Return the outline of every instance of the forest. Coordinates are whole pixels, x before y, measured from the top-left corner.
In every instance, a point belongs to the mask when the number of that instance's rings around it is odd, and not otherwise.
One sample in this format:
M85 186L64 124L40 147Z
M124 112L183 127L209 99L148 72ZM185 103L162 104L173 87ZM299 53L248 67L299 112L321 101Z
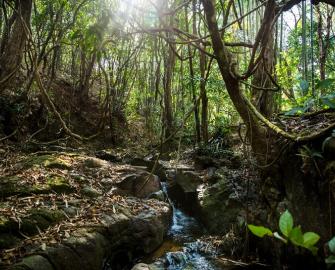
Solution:
M24 270L159 270L302 269L306 270L335 269L335 0L18 0L0 0L0 269Z

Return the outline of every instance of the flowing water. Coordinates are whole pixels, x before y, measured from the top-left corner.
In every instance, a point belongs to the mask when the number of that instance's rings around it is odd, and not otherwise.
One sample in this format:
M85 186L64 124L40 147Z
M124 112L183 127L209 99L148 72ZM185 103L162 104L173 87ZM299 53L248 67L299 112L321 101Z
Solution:
M176 206L176 205L168 196L167 183L162 183L163 190L167 197L173 209L173 218L171 226L169 230L167 239L159 249L149 258L147 262L156 265L158 269L179 270L199 269L204 270L217 270L226 269L216 257L216 253L215 249L209 247L208 243L198 240L200 236L204 235L205 232L203 226L194 218L187 214Z

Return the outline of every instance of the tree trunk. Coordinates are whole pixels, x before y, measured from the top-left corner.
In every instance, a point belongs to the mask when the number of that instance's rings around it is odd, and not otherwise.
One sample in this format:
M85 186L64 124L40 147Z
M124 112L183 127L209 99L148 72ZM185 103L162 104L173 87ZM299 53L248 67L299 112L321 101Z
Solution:
M269 40L266 47L264 52L264 56L262 61L259 65L254 75L252 84L258 88L262 88L267 89L273 88L273 84L269 77L267 73L272 73L274 66L275 57L274 44L274 33L270 33ZM263 90L252 88L252 100L256 108L267 118L271 117L274 112L275 106L274 101L275 91Z
M168 48L167 49L167 56L165 60L164 59L165 65L165 71L163 83L164 85L164 117L163 122L165 129L165 138L169 138L173 131L173 123L172 100L172 89L173 71L175 64L175 53L174 55L175 44L167 44ZM169 22L169 27L173 29L173 22L175 17L171 16ZM165 10L168 10L168 1L164 4ZM169 33L167 37L169 39L173 39L173 36Z
M2 91L6 85L8 85L13 77L20 66L24 52L24 50L27 39L26 31L29 30L25 28L30 26L30 19L32 7L32 0L17 0L16 3L17 9L20 16L15 16L15 21L12 27L10 37L9 35L8 40L2 49L3 51L0 58L0 91Z
M206 80L205 76L206 72L206 55L202 52L200 52L200 69L201 77L200 84L200 88L201 106L202 104L201 111L201 124L202 138L205 143L207 143L209 138L208 131L208 100L206 88Z
M266 145L265 143L266 133L246 104L244 100L245 100L240 87L238 79L232 75L233 61L232 56L224 44L221 38L216 17L215 2L214 0L202 0L203 4L209 31L211 36L213 50L220 70L221 75L225 83L229 95L236 109L248 128L249 137L255 156L261 160L262 160L266 151Z

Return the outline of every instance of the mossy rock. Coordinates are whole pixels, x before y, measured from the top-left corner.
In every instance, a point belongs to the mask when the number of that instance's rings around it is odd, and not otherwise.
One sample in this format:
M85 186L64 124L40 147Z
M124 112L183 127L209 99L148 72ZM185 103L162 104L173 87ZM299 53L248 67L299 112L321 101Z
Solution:
M15 247L20 240L16 237L13 235L9 233L0 233L0 250L5 249L9 249Z
M219 182L209 187L204 193L203 199L201 205L202 219L206 226L209 231L213 233L227 233L233 224L237 224L237 218L240 214L243 209L243 205L238 199L234 197L234 190L232 190L224 179L221 179Z
M70 185L68 180L63 177L56 175L52 175L47 178L47 185L49 186L51 190L57 193L70 193L74 191L74 188Z
M28 217L22 219L22 224L21 222L20 228L18 223L11 222L12 232L13 230L20 231L29 236L37 234L40 230L46 230L48 227L57 223L64 219L65 219L65 217L64 213L58 210L51 210L43 208L39 209L33 209Z
M16 176L3 176L5 177L0 177L0 197L4 198L16 195L28 195L32 193L32 191L31 187L28 187L20 183L21 179L20 177Z
M26 159L23 163L24 168L29 168L37 166L43 166L50 169L54 168L58 169L62 169L71 170L71 163L59 157L51 155L42 155L40 156L32 156Z
M65 178L59 176L51 175L47 179L45 184L41 183L36 184L31 186L21 183L21 178L17 176L12 176L0 177L0 198L5 198L16 195L22 196L34 194L47 194L53 191L59 193L69 193L74 191L73 187L69 183Z

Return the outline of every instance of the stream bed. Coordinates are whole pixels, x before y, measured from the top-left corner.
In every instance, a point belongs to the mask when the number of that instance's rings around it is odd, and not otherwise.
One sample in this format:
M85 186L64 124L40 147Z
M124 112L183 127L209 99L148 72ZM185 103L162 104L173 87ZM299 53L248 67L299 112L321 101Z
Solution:
M168 188L166 183L162 181L162 188L170 203L173 209L173 216L171 225L166 239L159 249L155 251L152 255L144 260L144 262L155 266L159 269L177 270L192 269L213 270L230 269L218 260L216 249L212 247L209 243L199 240L200 237L206 234L204 227L193 217L181 210L168 196Z

